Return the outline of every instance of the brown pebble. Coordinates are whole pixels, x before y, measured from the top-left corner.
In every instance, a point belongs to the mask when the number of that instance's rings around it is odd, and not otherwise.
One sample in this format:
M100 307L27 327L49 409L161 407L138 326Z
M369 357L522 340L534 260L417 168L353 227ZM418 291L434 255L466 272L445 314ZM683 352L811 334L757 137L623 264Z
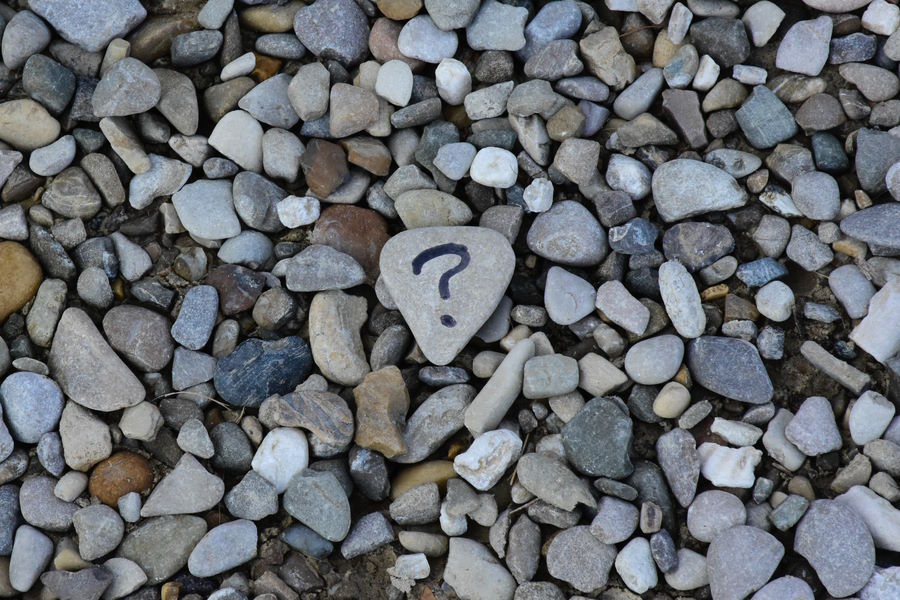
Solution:
M341 140L341 144L347 152L347 159L349 163L360 167L377 176L388 176L392 159L389 149L380 140L367 136L359 136L351 139Z
M344 181L348 174L347 160L343 149L336 144L318 139L311 140L301 158L301 164L310 192L317 197L324 199L337 189Z
M372 26L368 41L369 48L374 58L382 63L395 59L405 61L414 72L422 68L424 63L418 60L407 57L400 52L397 43L398 37L403 25L382 16L376 20Z
M323 211L316 224L310 239L311 243L328 245L352 257L363 266L370 281L375 282L379 273L379 261L381 249L390 237L385 219L375 211L349 205L332 205Z
M150 64L158 59L169 55L173 38L181 34L190 32L198 28L196 12L148 18L129 38L130 46L130 56L137 59L146 64Z
M20 309L34 297L43 279L43 273L39 263L25 246L16 242L6 241L0 243L0 324L10 315Z
M265 278L262 274L238 265L226 264L210 270L206 283L214 287L219 295L220 308L223 314L227 316L233 315L252 308L263 290L265 283Z
M100 462L94 467L89 480L89 491L92 496L96 496L101 502L115 508L119 497L130 492L142 493L150 489L153 482L153 474L149 461L141 455L128 451L121 451Z
M356 419L357 426L355 440L357 445L377 451L389 459L407 452L407 448L402 432L405 428L405 417L409 407L409 397L407 388L399 369L393 365L366 375L362 383L355 388L353 392L357 406Z

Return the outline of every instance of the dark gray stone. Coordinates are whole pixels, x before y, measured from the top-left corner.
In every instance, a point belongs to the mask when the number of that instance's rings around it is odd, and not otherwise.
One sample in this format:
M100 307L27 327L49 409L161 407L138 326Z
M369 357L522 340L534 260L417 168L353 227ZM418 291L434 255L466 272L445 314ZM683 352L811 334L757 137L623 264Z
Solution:
M680 261L689 271L694 272L712 264L729 253L734 249L734 239L729 229L724 226L703 222L683 222L670 227L663 236L663 251L667 259Z
M309 347L304 339L294 336L289 336L276 340L248 339L238 345L234 352L218 361L214 378L215 388L224 401L236 406L258 407L265 399L274 394L285 394L290 392L309 375L312 365L312 359Z
M633 469L630 457L632 438L632 421L619 404L612 400L604 398L594 398L583 407L566 425L562 431L562 441L569 462L579 471L588 475L609 477L615 479L620 479L629 475Z
M709 54L722 69L728 69L734 65L744 62L750 56L751 46L743 22L737 19L718 17L711 17L699 21L695 21L690 28L690 36L698 50L699 54Z
M894 202L881 203L851 214L840 221L840 227L842 232L849 236L867 243L900 251L900 208L900 203Z
M755 347L748 342L734 338L711 336L703 336L691 341L688 346L687 363L694 381L708 390L731 399L752 404L764 404L770 401L773 395L772 383Z
M756 148L762 149L769 148L794 136L798 130L797 124L791 112L777 96L768 88L764 85L757 85L735 114L737 120L749 143Z

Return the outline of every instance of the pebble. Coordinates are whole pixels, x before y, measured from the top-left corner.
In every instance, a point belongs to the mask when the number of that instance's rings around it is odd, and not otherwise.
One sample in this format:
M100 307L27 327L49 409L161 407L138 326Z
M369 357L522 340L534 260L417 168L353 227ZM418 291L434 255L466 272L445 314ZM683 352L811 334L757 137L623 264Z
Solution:
M169 474L159 482L145 502L141 510L141 517L202 512L217 504L224 496L224 484L220 478L210 473L190 454L184 454Z
M401 525L421 525L436 522L442 512L440 494L436 483L430 482L415 487L405 492L390 504L389 510L392 520Z
M537 453L527 453L520 458L517 468L517 475L522 486L540 499L563 510L571 511L580 503L593 507L597 504L585 483L560 462L554 458Z
M48 564L53 554L53 541L31 525L23 524L16 531L15 539L9 561L9 581L11 586L15 591L26 592L30 590Z
M463 384L458 384L445 387L428 397L408 418L403 436L407 452L394 458L395 462L406 464L418 462L428 457L453 435L463 427L465 411L469 403L476 393L473 387Z
M851 508L837 501L829 500L815 500L797 527L793 548L810 563L829 594L838 597L847 596L859 591L868 581L874 569L875 549L872 538L862 518ZM841 566L834 565L833 558L836 552L842 556Z
M703 334L706 324L706 317L702 309L699 293L693 279L684 266L679 261L671 260L659 266L659 289L668 315L679 334L686 338L697 338Z
M538 255L565 266L589 266L598 264L608 253L606 234L597 221L584 206L576 202L568 200L554 203L550 210L539 215L534 221L527 235L527 243L529 248Z
M632 346L626 354L624 367L630 378L637 383L647 385L654 385L664 383L673 377L679 368L684 354L684 345L677 336L669 335L663 335L643 340Z
M125 527L123 521L116 511L109 507L101 504L86 507L75 512L72 518L73 525L78 536L78 549L82 559L92 561L108 554L118 547L124 535Z
M194 577L209 577L232 569L256 557L257 553L257 526L251 521L241 519L217 526L204 535L191 552L187 563L188 569Z
M3 62L8 70L20 69L30 56L40 53L50 42L51 32L40 18L28 10L23 10L14 14L5 25L1 48Z
M650 542L646 538L638 537L632 540L621 549L615 559L615 565L616 571L629 589L638 594L642 594L650 589L655 588L658 583L658 577L656 567L651 554Z
M617 554L615 547L605 544L592 535L588 526L575 526L560 532L551 542L546 555L547 568L550 575L569 584L577 590L588 593L607 584L609 573Z
M341 546L341 555L348 560L369 552L379 547L394 541L393 529L387 519L379 512L373 512L359 518L344 541Z
M456 472L478 490L485 491L493 487L500 479L509 467L518 457L522 448L522 443L518 436L508 430L501 429L493 431L488 431L478 436L464 453L458 455L454 460L454 468Z
M584 406L566 425L562 431L562 441L568 461L581 472L594 476L601 476L619 479L629 475L633 468L629 455L632 438L632 423L630 418L617 406L611 401L600 398L595 398ZM598 438L604 440L604 444L597 444Z
M0 396L6 421L14 438L20 442L37 443L43 434L54 430L62 413L64 402L59 386L50 378L36 373L18 372L7 376L0 387Z
M700 473L700 457L696 450L696 442L689 432L679 427L658 437L656 444L658 460L673 493L676 499L682 507L689 506L694 500Z
M791 317L794 301L794 295L790 287L780 281L771 281L760 288L757 293L755 298L756 306L760 314L773 321L780 322L785 321Z
M304 469L297 472L290 481L287 487L283 502L286 511L324 538L334 542L340 541L347 537L350 526L350 506L343 488L333 474L309 469Z
M360 63L366 54L369 29L365 14L359 6L350 0L327 0L319 4L302 7L296 12L293 23L293 27L301 43L313 54L324 59L336 60L349 65Z
M159 79L152 69L136 58L127 57L118 61L105 73L95 89L91 101L94 113L97 117L127 116L145 112L155 106L160 99L161 89Z
M688 344L687 364L695 381L711 391L732 399L752 404L764 404L772 398L773 389L771 381L755 347L748 342L732 338L709 336L702 336Z
M707 552L707 566L711 591L716 597L729 598L742 598L757 590L767 583L784 556L784 549L781 543L771 535L754 527L742 525L727 530L713 540Z
M598 501L597 513L590 524L590 533L603 543L612 545L623 541L629 538L637 528L639 516L639 510L632 504L611 496L605 496Z
M235 213L230 182L219 180L200 180L183 187L171 197L181 223L189 233L203 239L215 240L230 238L240 233L240 223Z
M759 149L769 148L794 136L797 132L797 125L791 113L774 92L764 85L757 85L741 106L735 113L735 117L743 132L752 146Z
M0 105L0 120L4 125L3 130L0 134L0 141L6 142L18 150L28 152L49 145L57 139L60 131L60 123L50 115L42 105L30 99L20 99L5 102Z
M418 15L406 22L400 31L397 41L397 47L404 56L436 65L446 58L451 58L456 52L458 45L457 35L452 31L441 31L429 15Z
M593 311L596 293L592 284L578 276L573 274L558 266L552 266L547 274L544 296L544 305L551 320L560 325L570 325L589 315ZM649 311L647 317L649 321Z
M506 568L495 558L485 546L475 541L464 538L454 537L450 539L447 563L444 572L444 580L451 586L458 596L475 599L495 598L499 600L512 600L516 589L516 581Z
M881 437L894 417L895 409L894 405L883 396L877 392L870 390L863 393L850 408L849 419L849 427L852 439L858 445L864 445Z
M776 66L780 69L812 76L818 75L822 70L828 58L833 25L831 19L826 16L821 16L816 19L805 21L798 21L787 32L779 45L776 60Z
M215 322L218 305L218 294L212 286L204 285L191 288L185 296L177 318L172 326L171 331L172 338L178 343L187 348L194 350L200 350L205 346L212 332Z
M687 527L693 537L702 542L709 543L713 541L718 534L735 526L744 525L747 515L743 504L739 498L733 494L718 490L711 490L698 495L690 505L687 514Z
M806 399L801 405L797 412L785 428L785 437L807 456L816 456L841 448L841 439L830 403L825 397L815 396Z
M655 205L661 216L667 223L713 211L726 210L743 206L747 200L746 193L729 174L712 165L687 159L677 159L665 163L655 170L652 179L652 186Z

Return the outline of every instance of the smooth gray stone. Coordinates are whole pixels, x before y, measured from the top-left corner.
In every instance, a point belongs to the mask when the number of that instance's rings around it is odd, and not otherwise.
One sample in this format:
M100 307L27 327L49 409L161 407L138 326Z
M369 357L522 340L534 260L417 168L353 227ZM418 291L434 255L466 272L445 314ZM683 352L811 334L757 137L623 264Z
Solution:
M784 547L774 536L756 527L741 525L729 529L719 534L711 543L707 552L707 563L711 592L717 600L741 600L767 583L784 556Z
M48 21L63 38L89 52L103 51L111 40L118 37L123 37L146 18L147 12L138 0L93 0L89 2L73 2L69 0L33 0L28 4L33 11Z
M351 526L350 506L347 496L337 479L332 473L316 471L312 469L304 469L293 477L284 495L283 504L286 511L321 536L333 542L342 541L347 535Z
M257 525L251 521L240 519L217 526L209 531L197 544L192 551L187 563L189 572L196 577L212 577L241 565L257 556Z
M731 399L752 404L764 404L770 401L774 392L772 383L755 347L751 344L740 339L712 336L703 336L688 343L687 364L695 381L706 389Z

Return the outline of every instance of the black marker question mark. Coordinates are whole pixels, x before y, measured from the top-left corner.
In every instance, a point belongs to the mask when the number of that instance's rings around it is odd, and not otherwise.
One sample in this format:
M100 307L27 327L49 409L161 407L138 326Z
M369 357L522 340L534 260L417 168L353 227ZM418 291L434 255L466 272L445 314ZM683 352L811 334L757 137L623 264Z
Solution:
M457 255L461 261L454 267L444 272L439 281L438 287L441 298L445 300L450 298L449 282L452 277L467 268L470 261L470 257L467 247L459 244L451 243L446 243L429 248L418 254L412 261L412 267L414 275L419 275L425 263L441 256L452 254ZM446 327L451 328L456 325L456 320L450 315L445 314L440 317L441 323Z

